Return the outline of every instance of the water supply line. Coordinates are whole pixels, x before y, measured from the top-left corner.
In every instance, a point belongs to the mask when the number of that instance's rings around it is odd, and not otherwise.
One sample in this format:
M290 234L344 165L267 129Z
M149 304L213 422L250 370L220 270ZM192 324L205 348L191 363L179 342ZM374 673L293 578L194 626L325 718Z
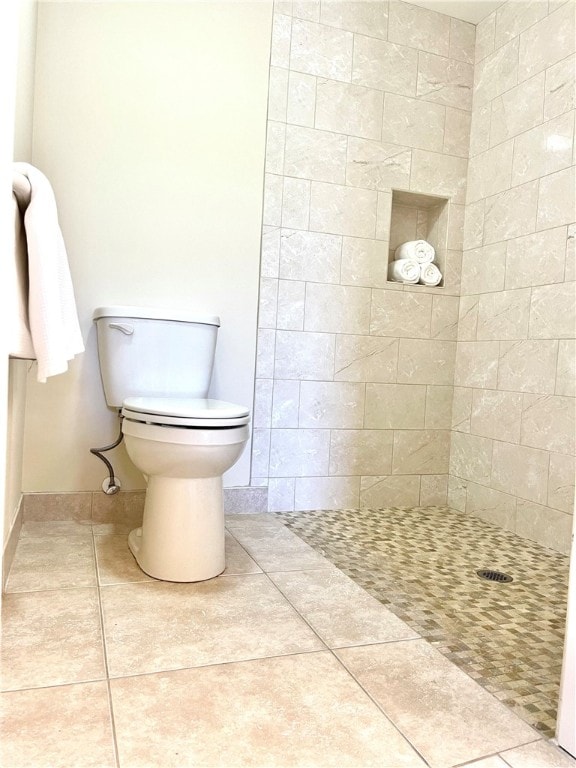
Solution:
M103 491L108 495L112 495L118 493L121 488L119 480L115 477L113 467L110 461L101 454L117 447L123 441L122 423L123 417L120 411L118 411L118 415L120 422L120 429L118 437L115 442L107 446L99 448L91 448L89 451L103 461L107 468L109 473L109 478L105 479L102 486Z

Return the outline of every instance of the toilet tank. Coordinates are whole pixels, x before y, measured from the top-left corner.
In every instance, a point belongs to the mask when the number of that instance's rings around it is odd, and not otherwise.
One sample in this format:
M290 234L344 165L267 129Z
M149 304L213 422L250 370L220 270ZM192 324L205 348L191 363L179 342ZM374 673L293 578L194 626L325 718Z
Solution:
M212 374L218 329L221 321L215 316L203 316L184 311L174 311L143 307L114 306L97 308L92 316L97 325L98 347L101 374L107 405L119 409L127 396L203 398L207 397Z

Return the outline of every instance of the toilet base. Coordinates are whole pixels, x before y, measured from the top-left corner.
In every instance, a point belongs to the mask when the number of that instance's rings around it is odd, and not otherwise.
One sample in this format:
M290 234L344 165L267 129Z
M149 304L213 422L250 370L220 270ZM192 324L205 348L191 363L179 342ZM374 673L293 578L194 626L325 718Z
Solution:
M207 580L221 574L225 567L225 539L222 478L166 478L153 476L148 479L142 527L131 531L128 538L128 545L140 568L151 577L162 580L178 582L191 582Z

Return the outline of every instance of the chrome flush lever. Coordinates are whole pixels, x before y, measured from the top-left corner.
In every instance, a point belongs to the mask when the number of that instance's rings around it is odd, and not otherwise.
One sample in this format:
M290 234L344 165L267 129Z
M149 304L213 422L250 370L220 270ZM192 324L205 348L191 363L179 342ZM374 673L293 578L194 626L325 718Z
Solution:
M126 335L132 335L134 332L134 328L133 326L121 323L109 323L109 328L117 329Z

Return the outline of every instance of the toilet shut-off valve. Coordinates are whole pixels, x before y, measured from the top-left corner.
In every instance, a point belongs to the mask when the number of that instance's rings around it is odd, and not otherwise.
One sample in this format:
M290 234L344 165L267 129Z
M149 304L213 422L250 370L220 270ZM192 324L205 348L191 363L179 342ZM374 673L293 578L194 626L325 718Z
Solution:
M121 484L118 478L115 477L113 466L109 460L101 454L117 447L123 441L122 423L123 417L119 411L120 428L118 437L115 442L107 446L99 448L91 448L90 452L102 460L108 469L109 475L102 483L102 489L105 494L110 495L118 493L121 489Z

